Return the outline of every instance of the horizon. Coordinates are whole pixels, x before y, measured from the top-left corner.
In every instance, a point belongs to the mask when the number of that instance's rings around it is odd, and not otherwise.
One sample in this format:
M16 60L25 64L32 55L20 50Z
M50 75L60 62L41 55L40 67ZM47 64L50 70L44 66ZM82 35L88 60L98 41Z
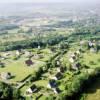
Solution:
M4 1L0 1L0 3L81 3L79 4L84 3L100 3L100 1L98 0L2 0Z

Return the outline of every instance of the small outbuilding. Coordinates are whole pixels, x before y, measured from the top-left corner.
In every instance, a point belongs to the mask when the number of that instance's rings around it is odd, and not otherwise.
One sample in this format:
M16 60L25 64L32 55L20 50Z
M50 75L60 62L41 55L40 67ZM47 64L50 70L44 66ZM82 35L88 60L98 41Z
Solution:
M28 67L29 66L33 65L33 63L31 59L27 60L26 59L25 63Z

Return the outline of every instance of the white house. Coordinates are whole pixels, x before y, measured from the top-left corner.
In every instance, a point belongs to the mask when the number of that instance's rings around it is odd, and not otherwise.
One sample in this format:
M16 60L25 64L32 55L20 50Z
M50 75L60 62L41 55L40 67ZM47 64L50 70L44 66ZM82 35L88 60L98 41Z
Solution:
M59 93L59 89L58 88L54 88L52 89L56 95L57 94Z
M6 80L11 78L11 73L7 72L4 72L0 73L1 80L2 79Z
M77 49L76 54L80 55L80 51L78 50Z
M41 48L39 44L38 47L39 50Z
M17 49L16 54L18 57L20 54L20 53Z
M60 66L60 62L59 61L56 62L58 66L59 64Z
M32 85L29 89L26 90L26 94L31 94L37 91L37 89L36 85Z
M74 59L72 57L70 58L69 59L70 63L74 63Z

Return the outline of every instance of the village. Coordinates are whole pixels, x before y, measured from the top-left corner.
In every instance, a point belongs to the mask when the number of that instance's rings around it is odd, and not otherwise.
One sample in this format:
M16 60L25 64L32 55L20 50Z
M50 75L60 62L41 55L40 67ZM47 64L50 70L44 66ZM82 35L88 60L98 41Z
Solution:
M81 3L77 4L58 3L59 0L57 0L57 3L32 3L26 3L4 4L0 4L0 100L96 100L93 98L100 98L100 81L100 66L100 9L99 3L95 4L85 4ZM87 99L88 95L91 99ZM92 86L96 83L95 87ZM90 87L92 88L87 92ZM17 0L20 1L22 0ZM29 1L31 0L26 0ZM97 79L97 84L96 81Z
M43 48L39 46L35 49L24 49L11 51L5 52L0 52L0 80L8 84L10 84L14 86L16 88L20 90L23 96L30 100L30 98L36 99L43 100L47 97L51 95L56 96L61 93L63 93L66 89L67 83L71 83L69 82L75 77L84 73L90 75L94 73L95 69L99 67L100 65L99 61L100 59L100 55L99 57L100 52L98 51L96 46L98 42L94 40L92 41L88 41L84 40L79 42L75 48L73 47L74 45L72 43L71 47L69 43L69 48L68 48L65 43L65 47L63 49L59 44L52 47L54 49L48 48L43 49ZM88 44L89 50L84 50L84 46ZM95 62L94 60L95 57Z

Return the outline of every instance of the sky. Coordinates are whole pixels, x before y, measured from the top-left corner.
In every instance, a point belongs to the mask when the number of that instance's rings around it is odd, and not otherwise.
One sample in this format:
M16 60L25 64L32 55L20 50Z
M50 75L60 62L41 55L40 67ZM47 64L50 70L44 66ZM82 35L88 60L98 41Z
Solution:
M74 3L79 2L80 3L85 2L89 2L89 3L93 2L96 3L94 2L100 3L100 0L0 0L0 3L13 3L20 2L18 3L23 2L31 2L36 3L40 3L44 2L42 3L51 2L69 2L70 3L71 2L73 3L76 2Z

